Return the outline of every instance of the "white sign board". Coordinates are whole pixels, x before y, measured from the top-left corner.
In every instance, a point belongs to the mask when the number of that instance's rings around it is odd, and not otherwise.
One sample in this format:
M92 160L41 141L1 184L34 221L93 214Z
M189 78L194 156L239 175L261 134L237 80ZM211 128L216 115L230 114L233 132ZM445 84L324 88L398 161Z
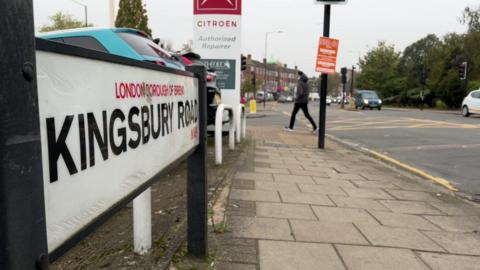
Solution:
M194 31L193 50L200 55L207 66L217 70L217 84L222 87L222 102L236 108L240 102L240 87L241 63L240 59L241 53L241 0L194 0Z
M192 77L155 70L60 54L44 51L37 51L37 69L42 151L48 245L50 253L100 215L144 184L160 171L192 150L198 143L198 81Z

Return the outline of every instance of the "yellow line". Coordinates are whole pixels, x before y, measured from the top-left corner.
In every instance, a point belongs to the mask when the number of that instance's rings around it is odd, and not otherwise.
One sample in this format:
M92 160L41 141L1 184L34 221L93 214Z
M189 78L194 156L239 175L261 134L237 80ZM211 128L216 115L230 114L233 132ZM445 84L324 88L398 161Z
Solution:
M439 177L433 176L421 170L401 162L388 156L382 154L372 150L367 149L366 151L367 151L371 154L381 159L396 165L406 170L421 176L427 179L431 180L444 187L451 191L456 192L458 191L458 189L454 187L445 179Z

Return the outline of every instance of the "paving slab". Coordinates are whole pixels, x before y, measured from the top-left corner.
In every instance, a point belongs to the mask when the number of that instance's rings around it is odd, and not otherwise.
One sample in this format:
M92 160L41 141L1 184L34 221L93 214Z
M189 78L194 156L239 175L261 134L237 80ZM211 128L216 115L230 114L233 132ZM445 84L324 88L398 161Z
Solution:
M477 216L425 216L428 220L437 225L443 229L447 231L456 232L480 232L480 218Z
M273 175L269 173L263 173L245 172L239 172L235 174L234 178L237 179L251 180L258 181L268 181L273 182Z
M429 230L438 231L441 229L436 226L421 216L407 214L397 213L378 211L371 211L369 212L382 223L382 225L393 227L408 228L422 230Z
M360 198L377 199L395 199L390 195L388 194L384 191L380 189L376 189L370 188L372 189L362 188L342 188L349 196L354 197Z
M429 204L449 215L464 215L471 216L480 215L480 209L477 207L472 206L464 203L456 203L434 202L429 202Z
M392 183L383 181L378 181L358 180L352 180L353 184L358 187L361 188L379 188L394 189L398 189L398 187Z
M270 168L256 167L254 168L255 172L260 173L269 173L286 174L290 174L290 171L288 169Z
M291 203L306 204L315 205L334 206L333 202L326 195L311 193L296 192L294 191L290 192L281 191L280 194L282 202Z
M332 222L348 223L363 224L367 224L380 225L369 213L362 209L348 208L332 207L312 206L312 208L319 220L319 221Z
M419 191L415 191L395 190L389 190L389 193L393 195L395 197L400 200L423 201L434 202L440 202L440 201L434 193L423 192Z
M274 181L277 182L296 183L307 183L314 184L312 177L308 176L291 175L281 174L274 174Z
M270 202L280 202L280 198L279 197L278 192L272 191L254 190L251 190L231 189L230 199L235 200L259 201Z
M381 204L377 201L372 199L362 198L349 197L339 196L329 196L332 201L338 206L340 207L355 208L371 210L385 211L389 211L389 209L385 206Z
M328 185L337 187L341 187L354 188L357 187L353 185L353 183L348 180L333 179L329 178L317 177L313 177L313 181L314 180L316 184L321 185Z
M480 236L475 233L460 233L444 232L440 232L426 231L424 233L444 248L449 252L464 255L480 255Z
M328 174L325 172L314 171L300 170L290 170L293 175L302 175L315 177L322 178L329 178Z
M301 192L310 193L323 194L328 195L347 196L347 195L340 187L329 185L306 184L298 184L299 188L300 188Z
M302 219L317 220L316 216L313 213L309 205L305 205L297 204L275 203L265 203L257 202L256 207L256 212L258 217L266 217L290 219Z
M387 200L382 200L378 201L394 212L400 213L411 214L421 214L440 215L445 214L429 204L425 202L413 201L409 201Z
M261 163L279 164L286 164L281 160L276 160L265 158L255 158L254 161L256 163L260 162Z
M332 243L368 245L368 241L363 237L353 224L349 223L336 223L313 221L295 220L291 220L292 229L296 240L298 241L311 242Z
M326 174L328 177L333 170L333 169L325 167L326 166L305 166L304 164L304 170L308 171L319 172Z
M426 192L430 191L434 188L432 184L422 183L423 184L417 183L415 183L408 181L402 179L396 178L394 182L396 186L400 189L414 191L422 191Z
M301 165L297 164L270 164L271 168L281 168L293 170L303 170L303 167Z
M261 240L259 243L259 247L260 269L265 270L311 270L315 269L330 270L345 270L345 269L340 259L332 246L327 244L306 243L275 241L267 241Z
M292 241L293 239L291 230L287 220L285 219L266 218L254 217L237 217L233 216L228 219L227 224L227 229L231 231L235 237L250 238L262 239L283 240L288 240Z
M361 224L357 226L363 234L373 245L377 246L392 247L405 248L425 251L429 251L444 252L445 250L424 235L420 232L414 229L402 228L394 228L383 226L377 226L365 225Z
M256 270L257 268L256 264L249 264L233 263L225 262L219 261L221 262L216 263L216 269L227 270Z
M468 270L480 270L480 257L466 256L453 255L434 253L419 252L418 254L422 260L434 270L451 270L455 269Z
M412 251L404 249L387 248L377 247L353 246L337 245L336 247L349 270L425 270L430 270Z
M282 191L293 192L295 191L300 192L298 186L294 183L273 182L269 182L257 181L254 186L257 190L278 191Z
M330 172L327 174L333 179L351 180L367 180L359 174L342 173Z

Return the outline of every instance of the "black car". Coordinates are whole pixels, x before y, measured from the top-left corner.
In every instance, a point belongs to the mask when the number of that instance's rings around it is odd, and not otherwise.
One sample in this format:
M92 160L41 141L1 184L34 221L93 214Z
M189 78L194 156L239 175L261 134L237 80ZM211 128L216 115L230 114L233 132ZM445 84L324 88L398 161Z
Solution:
M221 102L221 90L217 87L216 78L216 74L214 70L207 69L207 79L206 77L207 85L207 105L208 103L207 112L207 125L215 124L216 113L218 106ZM198 54L191 52L183 54L175 55L173 56L180 61L186 66L194 64L198 64L205 65L201 62L201 58Z
M368 108L372 109L376 108L381 111L382 104L382 100L377 96L379 95L375 92L377 91L369 90L356 90L354 94L355 100L355 107L356 109L361 108L362 110L366 108Z

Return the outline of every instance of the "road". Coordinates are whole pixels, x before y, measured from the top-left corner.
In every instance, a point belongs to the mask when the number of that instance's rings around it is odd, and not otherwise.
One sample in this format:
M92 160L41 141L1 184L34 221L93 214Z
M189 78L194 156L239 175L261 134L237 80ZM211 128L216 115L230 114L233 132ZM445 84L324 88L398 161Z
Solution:
M458 114L429 111L403 110L395 110L385 109L381 111L374 110L356 111L345 111L340 109L338 105L331 105L327 111L327 133L387 155L402 162L427 172L432 175L446 179L463 193L480 196L480 116L465 118ZM275 109L283 115L282 120L272 116L269 121L276 121L280 127L285 124L292 108L293 104L278 104ZM311 103L310 109L314 119L318 119L318 105ZM296 129L307 129L306 121L298 121ZM297 117L303 115L300 111Z

